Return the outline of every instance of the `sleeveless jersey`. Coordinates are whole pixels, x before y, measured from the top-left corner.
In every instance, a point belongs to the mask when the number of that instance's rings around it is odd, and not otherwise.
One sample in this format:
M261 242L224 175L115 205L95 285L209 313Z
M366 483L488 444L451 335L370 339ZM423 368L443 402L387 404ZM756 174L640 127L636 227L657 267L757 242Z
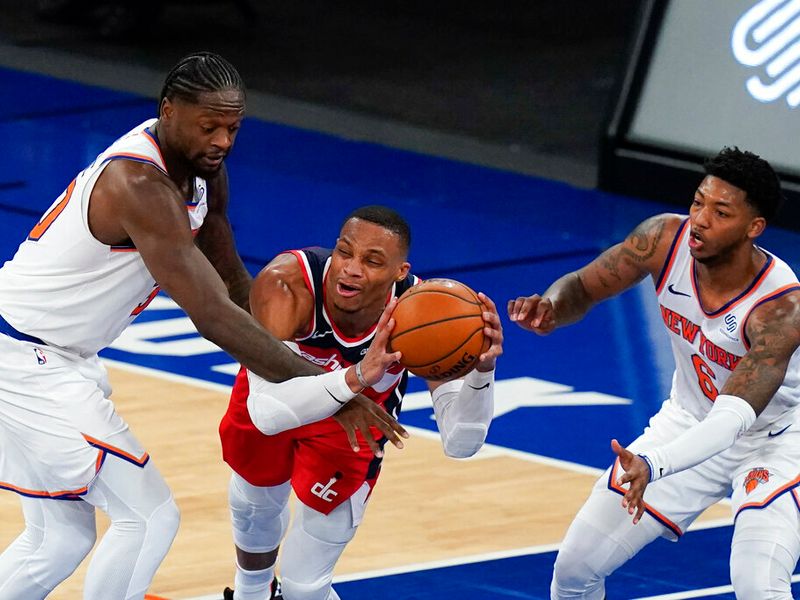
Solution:
M314 310L308 331L291 341L285 342L296 354L328 371L346 368L362 359L373 339L377 323L361 337L351 339L339 330L329 314L325 304L325 282L333 250L315 247L289 251L299 262L307 288L314 298ZM407 371L399 366L387 372L379 383L362 393L380 404L391 414L398 417L408 378ZM249 392L246 377L238 377L231 396L232 404L240 404L246 412L246 400ZM395 282L390 294L397 297L420 280L410 273L403 281ZM331 417L322 421L305 426L317 433L342 429Z
M754 308L792 291L800 290L797 278L789 266L777 257L761 249L768 259L748 288L715 311L708 311L701 305L695 273L695 262L691 255L688 243L690 228L686 219L678 230L656 285L656 290L663 321L668 330L676 366L672 381L671 400L698 420L702 420L710 410L717 395L739 362L749 349L749 341L745 332L748 319ZM800 349L791 358L783 383L746 435L756 434L766 429L790 424L796 416L795 409L800 403Z
M160 289L133 245L117 247L103 244L92 235L88 223L89 200L96 181L107 165L114 160L131 160L146 163L166 174L166 167L157 140L147 129L157 121L151 118L113 143L73 180L23 242L13 258L0 269L0 316L18 332L37 338L46 344L89 357L110 344L151 301ZM195 177L192 199L186 202L192 230L199 229L207 212L206 181Z

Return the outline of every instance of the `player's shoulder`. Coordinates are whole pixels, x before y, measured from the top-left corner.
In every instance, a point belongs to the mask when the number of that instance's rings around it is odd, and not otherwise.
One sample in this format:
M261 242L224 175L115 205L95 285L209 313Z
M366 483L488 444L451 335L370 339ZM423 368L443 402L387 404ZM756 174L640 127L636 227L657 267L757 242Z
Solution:
M759 301L748 315L745 324L745 334L748 345L759 343L776 351L784 347L788 353L794 352L800 345L800 285L795 283L778 290Z

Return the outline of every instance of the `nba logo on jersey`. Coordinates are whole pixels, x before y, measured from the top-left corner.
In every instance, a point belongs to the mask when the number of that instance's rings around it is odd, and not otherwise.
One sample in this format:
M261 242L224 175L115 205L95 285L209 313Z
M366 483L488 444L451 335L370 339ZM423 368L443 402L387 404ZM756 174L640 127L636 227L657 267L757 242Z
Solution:
M45 355L42 350L38 348L34 348L34 352L37 359L38 364L42 365L46 364L47 360Z

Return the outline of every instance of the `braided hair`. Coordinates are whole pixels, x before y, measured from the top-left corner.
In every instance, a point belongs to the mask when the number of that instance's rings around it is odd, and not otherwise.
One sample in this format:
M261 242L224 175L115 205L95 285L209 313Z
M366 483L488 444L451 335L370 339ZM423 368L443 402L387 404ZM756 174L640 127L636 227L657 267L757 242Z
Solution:
M238 90L245 94L245 87L242 79L235 67L219 55L211 52L204 51L187 55L176 64L167 75L159 99L159 107L165 98L173 99L177 97L189 103L198 104L200 94L225 90Z

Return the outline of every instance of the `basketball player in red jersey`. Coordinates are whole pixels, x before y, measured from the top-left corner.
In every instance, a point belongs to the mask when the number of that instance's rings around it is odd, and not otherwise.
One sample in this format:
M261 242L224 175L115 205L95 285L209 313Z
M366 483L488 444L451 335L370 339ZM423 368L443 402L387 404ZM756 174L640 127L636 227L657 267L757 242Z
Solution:
M343 428L341 415L328 419L340 406L323 394L310 406L286 411L279 397L293 394L293 384L272 384L242 368L237 378L228 411L220 426L224 458L233 469L229 495L237 557L235 591L225 589L225 600L265 600L279 595L273 574L280 542L287 530L289 491L293 488L299 501L294 520L283 545L281 568L283 597L289 600L333 600L339 598L331 586L333 567L361 521L371 491L379 474L384 439L376 432L358 435L349 423ZM255 279L250 296L252 312L265 328L310 362L333 372L358 362L374 341L376 325L388 302L419 281L409 273L407 258L410 241L410 227L398 213L380 205L359 208L346 218L334 249L311 248L279 254ZM502 350L502 327L493 301L480 293L491 348L479 357L478 367L462 379L443 383L428 382L445 453L456 458L472 456L483 445L493 413L494 366ZM398 414L408 375L398 364L373 386L362 380L363 393L391 413Z
M704 509L731 494L735 526L730 559L731 578L738 600L791 599L791 576L800 555L800 519L797 490L800 478L800 285L790 266L755 243L783 200L778 179L768 162L751 153L728 148L705 162L706 175L695 192L688 218L670 214L656 216L642 223L624 240L578 271L560 277L545 293L509 301L509 317L523 328L542 334L581 319L594 304L633 286L648 276L652 278L676 364L671 393L642 435L627 449L612 441L618 460L600 479L570 527L558 553L551 586L551 599L603 599L605 578L655 538L677 539Z

